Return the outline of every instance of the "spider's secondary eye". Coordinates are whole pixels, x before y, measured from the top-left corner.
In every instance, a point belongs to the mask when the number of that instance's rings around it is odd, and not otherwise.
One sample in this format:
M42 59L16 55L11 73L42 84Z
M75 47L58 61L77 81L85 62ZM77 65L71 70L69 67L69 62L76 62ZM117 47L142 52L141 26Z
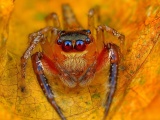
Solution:
M73 46L71 41L67 40L63 42L62 47L63 51L66 51L67 52L73 49Z
M75 44L75 49L79 51L81 51L85 50L86 46L84 41L82 40L77 40Z
M91 42L90 38L86 38L85 41L86 44L89 44Z
M87 33L90 34L91 34L91 31L90 30L86 30Z
M57 42L58 45L61 45L62 44L62 40L60 39L58 39Z

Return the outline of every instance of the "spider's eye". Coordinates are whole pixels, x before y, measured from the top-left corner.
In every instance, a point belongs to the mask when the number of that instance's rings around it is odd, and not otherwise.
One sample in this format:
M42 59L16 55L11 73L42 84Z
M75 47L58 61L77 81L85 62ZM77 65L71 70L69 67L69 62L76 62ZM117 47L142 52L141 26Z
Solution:
M91 31L90 30L86 30L87 34L91 34Z
M85 41L86 44L89 44L91 42L90 38L86 38Z
M75 49L79 51L81 51L85 50L86 46L84 41L82 40L77 40L75 44Z
M60 39L58 39L57 42L58 45L61 45L62 44L62 40Z
M67 52L73 49L73 46L71 41L67 40L63 42L62 47L63 51Z

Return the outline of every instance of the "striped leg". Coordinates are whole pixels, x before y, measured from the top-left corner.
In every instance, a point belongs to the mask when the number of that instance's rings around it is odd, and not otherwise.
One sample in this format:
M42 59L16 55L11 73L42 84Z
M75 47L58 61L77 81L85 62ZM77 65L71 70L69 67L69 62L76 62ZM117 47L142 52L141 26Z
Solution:
M34 71L37 77L39 83L42 89L48 100L53 107L56 111L60 117L61 119L62 120L66 120L66 119L62 112L61 111L60 107L58 106L54 98L54 95L47 81L47 79L44 74L43 67L41 60L42 55L41 54L39 51L37 54L36 52L33 56L32 54L32 60Z
M108 114L113 98L116 88L117 79L118 71L119 55L119 50L118 46L117 46L114 44L108 43L105 47L107 48L109 52L110 65L110 69L109 84L109 90L110 88L108 95L107 93L107 98L105 104L105 108L104 117L103 119L105 120Z

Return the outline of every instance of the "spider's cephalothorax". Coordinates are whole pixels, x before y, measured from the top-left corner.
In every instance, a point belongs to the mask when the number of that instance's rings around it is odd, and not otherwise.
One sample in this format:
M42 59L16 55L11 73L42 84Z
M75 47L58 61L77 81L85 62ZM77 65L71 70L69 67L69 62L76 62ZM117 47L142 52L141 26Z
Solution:
M98 26L95 30L94 23L94 19L97 13L95 8L90 10L88 16L88 29L83 29L75 17L69 5L63 5L62 8L63 12L64 22L63 30L60 29L60 25L57 14L53 13L46 17L46 21L53 20L53 26L49 26L29 35L29 39L31 40L30 46L26 50L21 59L22 77L24 80L25 76L25 72L27 60L31 55L32 50L35 48L38 43L41 43L42 48L42 52L38 52L32 55L33 67L39 83L45 94L48 100L53 107L59 115L62 120L66 119L61 110L57 104L54 98L54 94L48 84L47 79L44 73L43 64L47 65L49 69L53 74L58 76L65 85L71 88L78 86L84 87L89 84L93 78L96 72L103 68L103 67L109 60L110 64L110 73L109 80L110 86L109 84L110 90L107 95L107 99L105 104L104 119L105 119L108 113L113 97L115 90L118 71L119 57L120 52L118 46L112 43L105 43L104 38L104 32L109 32L123 42L124 36L113 29L107 26L103 25L104 26ZM101 42L105 45L101 51L97 50L97 42ZM97 37L92 34L96 29Z
M77 30L75 31L61 31L58 33L58 37L56 39L56 44L54 45L54 49L62 52L56 53L54 53L55 61L56 65L55 63L56 68L60 74L60 78L63 82L63 83L69 87L74 87L78 85L80 86L84 86L87 85L94 76L94 74L96 70L96 66L97 52L94 46L96 45L91 35L91 31L89 30ZM67 72L60 72L64 70ZM49 63L48 61L45 62Z

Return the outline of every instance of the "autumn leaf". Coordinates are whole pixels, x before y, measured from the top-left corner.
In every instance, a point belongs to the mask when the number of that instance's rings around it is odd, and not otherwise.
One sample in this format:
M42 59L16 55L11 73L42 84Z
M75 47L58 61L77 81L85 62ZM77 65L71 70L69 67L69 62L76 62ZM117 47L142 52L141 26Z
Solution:
M0 30L1 34L0 43L0 79L0 120L9 120L13 119L17 120L42 120L46 119L51 120L57 120L60 118L48 102L39 85L36 77L33 71L30 59L28 62L26 74L26 92L22 94L19 88L19 84L21 79L20 74L20 58L29 44L28 41L28 34L38 30L46 26L44 19L45 16L54 11L60 16L60 20L62 23L61 5L64 3L69 3L75 12L78 19L85 28L87 28L87 13L89 9L96 6L100 6L100 12L102 24L105 24L124 34L126 38L125 43L123 47L121 64L120 64L117 88L115 95L107 120L111 119L114 120L159 120L160 118L159 112L160 104L160 86L159 82L160 74L160 37L159 39L160 31L160 1L156 0L155 1L143 0L139 1L131 0L130 1L124 0L120 0L114 1L110 0L104 1L105 0L79 1L78 2L71 0L65 1L61 0L57 1L53 0L35 0L31 1L27 0L16 0L13 4L13 0L1 0L0 7ZM103 104L105 97L105 82L108 78L108 72L102 71L97 73L91 85L84 88L70 89L59 83L59 79L53 76L49 77L54 90L57 103L62 109L68 120L80 120L84 119L91 120L99 120L102 118L104 109ZM119 43L108 35L108 42L115 42L118 46ZM42 49L38 46L34 52L42 50Z

